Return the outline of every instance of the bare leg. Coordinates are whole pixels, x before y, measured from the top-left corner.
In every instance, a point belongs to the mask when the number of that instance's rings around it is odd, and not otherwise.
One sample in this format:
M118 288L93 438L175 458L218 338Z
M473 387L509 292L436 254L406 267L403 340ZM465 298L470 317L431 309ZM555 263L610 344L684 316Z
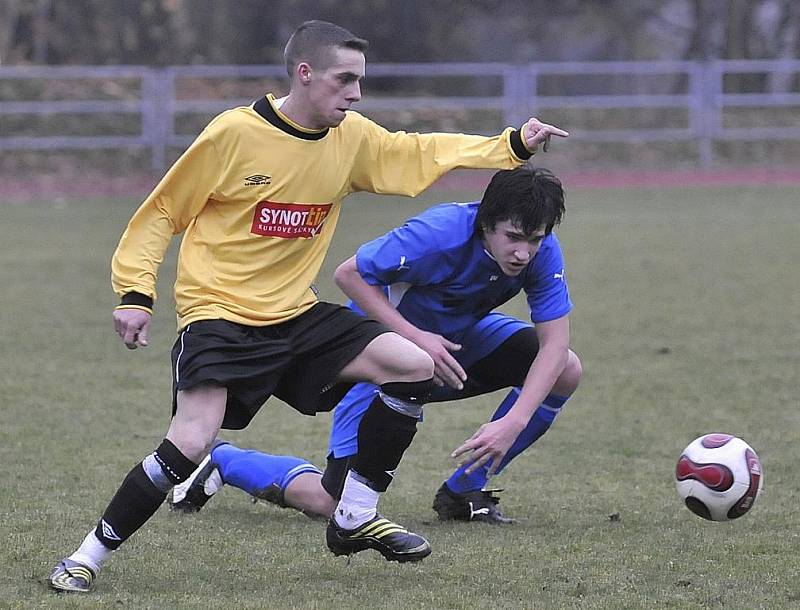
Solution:
M328 518L333 514L337 501L327 493L321 484L321 475L317 473L303 473L294 478L289 484L284 492L284 500L287 505L310 515Z

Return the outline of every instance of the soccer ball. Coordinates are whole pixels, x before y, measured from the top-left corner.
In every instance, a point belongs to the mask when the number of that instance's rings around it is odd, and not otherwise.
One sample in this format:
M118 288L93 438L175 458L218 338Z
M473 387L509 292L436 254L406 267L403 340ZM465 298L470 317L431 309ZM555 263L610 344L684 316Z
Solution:
M739 518L750 510L758 497L763 486L764 477L759 458L753 449L742 439L728 434L712 433L697 438L686 447L677 463L675 474L676 488L689 510L703 518L714 521L726 521Z

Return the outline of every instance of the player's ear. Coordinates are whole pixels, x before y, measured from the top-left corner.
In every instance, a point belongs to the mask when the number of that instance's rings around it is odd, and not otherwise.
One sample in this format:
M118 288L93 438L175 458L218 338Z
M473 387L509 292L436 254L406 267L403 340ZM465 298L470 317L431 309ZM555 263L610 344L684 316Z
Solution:
M305 62L300 62L297 67L297 72L298 78L301 83L306 85L310 83L312 70L309 64Z

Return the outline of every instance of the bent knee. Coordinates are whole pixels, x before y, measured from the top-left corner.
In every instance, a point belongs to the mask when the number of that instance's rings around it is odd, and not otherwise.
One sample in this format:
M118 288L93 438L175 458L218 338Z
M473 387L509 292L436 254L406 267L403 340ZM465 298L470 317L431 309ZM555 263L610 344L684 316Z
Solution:
M431 379L434 374L434 362L429 354L417 346L412 344L414 348L413 353L409 354L408 359L403 362L405 370L398 372L404 378L398 381L419 381Z
M387 332L373 339L362 352L341 371L338 377L339 381L368 381L377 385L389 382L413 382L432 378L434 369L433 359L423 350L410 341L393 332Z
M166 436L180 451L184 456L198 464L208 455L216 438L219 428L206 430L199 430L195 428L186 429L172 425Z
M372 347L377 348L372 351L374 369L371 381L379 385L388 382L413 382L431 379L434 373L434 362L429 354L412 342L394 333L387 333L377 338Z
M209 451L220 429L226 409L227 389L223 387L207 384L186 390L178 392L176 410L166 436L188 458L198 462L202 460Z
M578 388L582 374L582 364L580 359L575 352L569 349L567 363L562 373L559 377L553 389L554 393L565 396L571 395Z
M167 437L180 451L186 457L197 464L201 462L210 451L214 439L209 440L190 438L180 438L172 437L168 433Z

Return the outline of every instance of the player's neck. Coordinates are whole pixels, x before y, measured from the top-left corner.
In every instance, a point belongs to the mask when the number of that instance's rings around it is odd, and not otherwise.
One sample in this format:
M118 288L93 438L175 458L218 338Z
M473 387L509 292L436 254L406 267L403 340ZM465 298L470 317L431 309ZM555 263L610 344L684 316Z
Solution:
M306 129L313 130L319 130L324 128L315 125L313 120L309 112L305 110L306 104L304 100L299 99L299 95L290 93L290 94L280 99L280 106L276 102L276 107L280 109L281 114L297 125Z

